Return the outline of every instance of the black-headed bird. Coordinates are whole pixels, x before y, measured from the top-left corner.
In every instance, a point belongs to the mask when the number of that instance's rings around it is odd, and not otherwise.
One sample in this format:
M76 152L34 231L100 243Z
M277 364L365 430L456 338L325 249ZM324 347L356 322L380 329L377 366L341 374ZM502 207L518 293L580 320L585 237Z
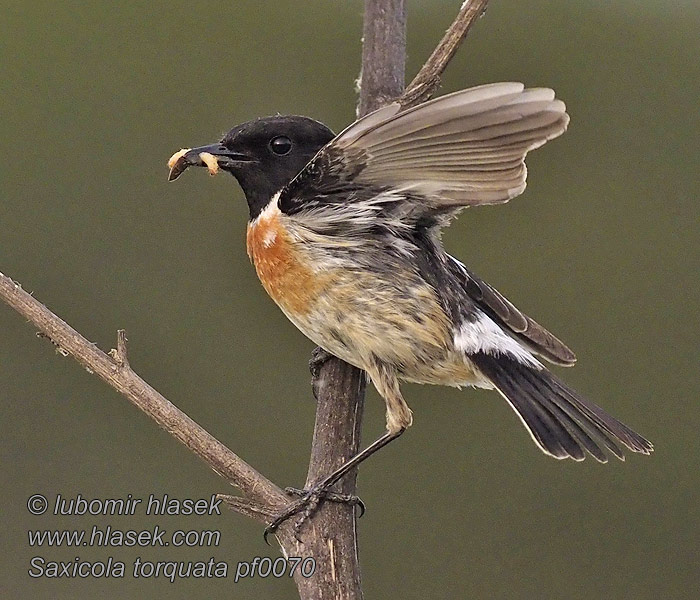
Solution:
M189 166L207 166L212 173L225 169L239 181L248 202L247 252L266 291L298 329L325 350L366 372L386 404L386 433L306 493L267 528L272 531L285 519L327 495L330 487L366 457L401 434L412 422L412 413L402 395L399 381L495 389L512 407L541 451L557 459L583 460L587 453L606 463L606 450L623 460L622 447L647 455L653 444L568 387L542 364L542 359L564 367L575 364L574 352L443 249L439 232L465 207L506 202L526 189L525 154L564 132L569 120L564 105L549 88L525 89L521 83L497 83L455 92L403 111L399 103L390 104L353 123L337 136L324 124L302 116L276 116L257 119L235 127L217 144L179 151L169 160L171 181Z

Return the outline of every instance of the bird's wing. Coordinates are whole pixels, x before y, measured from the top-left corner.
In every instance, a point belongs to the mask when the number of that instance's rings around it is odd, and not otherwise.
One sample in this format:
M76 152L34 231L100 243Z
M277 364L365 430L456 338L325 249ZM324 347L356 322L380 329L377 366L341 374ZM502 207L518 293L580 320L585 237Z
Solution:
M322 196L338 189L366 186L400 191L415 201L422 201L424 212L444 212L471 205L503 203L523 192L526 184L525 157L528 151L563 133L569 121L563 102L555 99L553 90L542 88L525 89L522 83L495 83L448 94L402 112L398 103L388 105L355 122L325 146L288 187L283 194L289 206L294 204L292 197L305 184ZM312 190L304 187L304 196L309 197Z
M474 274L459 261L453 257L449 256L448 267L456 277L469 297L491 318L509 331L532 351L553 363L563 366L571 366L577 361L574 352L550 332L519 310L497 290Z

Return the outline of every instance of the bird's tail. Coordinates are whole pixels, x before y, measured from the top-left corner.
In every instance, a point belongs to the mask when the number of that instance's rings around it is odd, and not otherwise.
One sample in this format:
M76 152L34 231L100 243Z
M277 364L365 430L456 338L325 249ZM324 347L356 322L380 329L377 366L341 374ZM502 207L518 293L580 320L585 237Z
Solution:
M599 462L607 462L606 449L623 461L624 456L618 443L635 452L650 454L654 448L650 442L610 415L597 405L584 399L545 368L524 364L513 357L503 354L496 356L480 352L470 356L471 360L490 381L514 409L542 451L558 459L569 458L579 461L584 459L586 450Z

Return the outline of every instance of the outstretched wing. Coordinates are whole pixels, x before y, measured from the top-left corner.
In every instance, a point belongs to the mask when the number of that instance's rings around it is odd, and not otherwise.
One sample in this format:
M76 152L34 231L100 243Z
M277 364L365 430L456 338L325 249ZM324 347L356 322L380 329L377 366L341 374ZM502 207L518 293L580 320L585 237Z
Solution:
M527 152L564 132L569 120L564 103L555 99L553 90L541 88L525 89L521 83L495 83L449 94L404 111L395 103L380 109L354 123L326 145L283 192L280 204L293 212L301 208L301 200L312 198L312 191L320 200L342 190L369 188L397 191L407 202L418 204L409 212L414 219L421 213L445 213L464 206L507 202L525 189L527 172L524 161ZM368 197L364 194L358 194L359 202Z
M521 193L526 185L525 157L528 152L564 132L569 120L564 103L555 99L553 90L543 88L527 89L520 83L497 83L456 92L404 111L395 103L382 108L357 121L328 143L280 194L279 205L284 213L295 216L318 233L342 237L346 245L355 237L382 230L392 232L392 244L401 238L414 240L418 231L442 226L461 208L474 205L502 203ZM497 291L453 259L446 266L472 300L488 315L534 352L560 365L571 365L576 361L573 352L552 334L521 312Z

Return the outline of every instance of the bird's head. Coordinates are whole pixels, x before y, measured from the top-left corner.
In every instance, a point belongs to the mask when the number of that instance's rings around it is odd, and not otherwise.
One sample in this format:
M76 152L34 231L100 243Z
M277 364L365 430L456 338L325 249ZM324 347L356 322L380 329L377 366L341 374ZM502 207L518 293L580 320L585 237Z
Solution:
M268 204L272 196L292 180L324 145L334 138L333 132L320 122L301 116L275 116L258 119L239 125L227 133L220 142L191 149L184 149L174 154L168 163L170 170L169 180L173 181L191 166L208 167L212 175L220 169L229 172L237 179L246 196L252 220Z

